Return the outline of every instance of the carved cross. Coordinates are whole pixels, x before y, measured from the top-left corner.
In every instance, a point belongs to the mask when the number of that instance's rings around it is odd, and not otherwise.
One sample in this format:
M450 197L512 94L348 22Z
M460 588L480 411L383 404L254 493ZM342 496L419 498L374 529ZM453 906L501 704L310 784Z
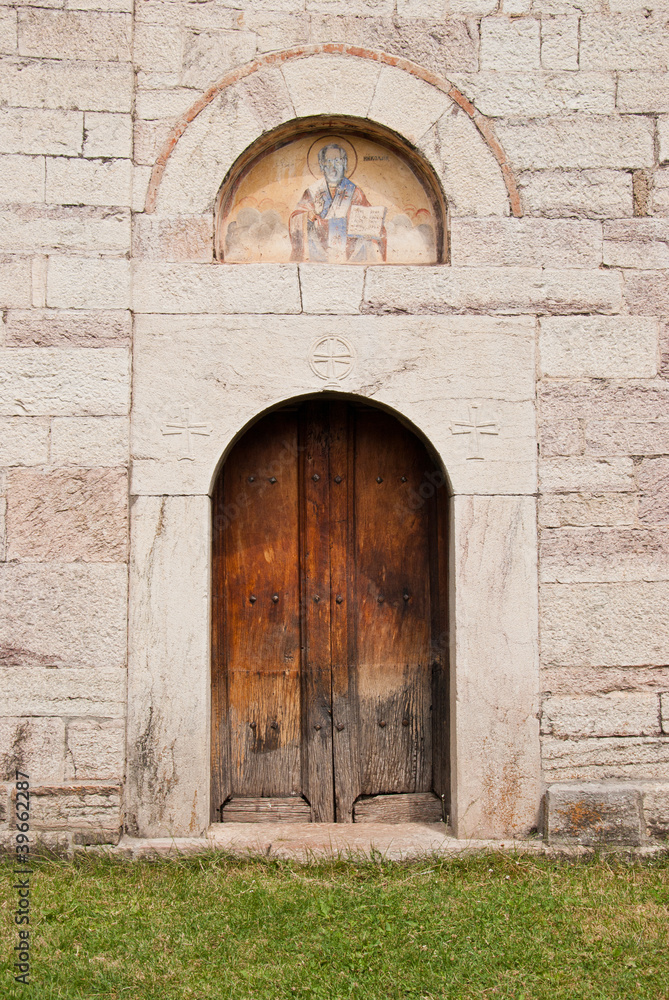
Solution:
M499 427L495 421L479 422L478 417L478 404L472 404L469 408L469 421L454 421L450 428L452 434L473 434L473 448L474 454L467 455L467 460L484 460L485 456L480 453L480 435L499 435Z
M183 406L183 412L184 416L182 422L169 422L161 429L162 435L169 436L185 434L184 450L185 454L179 456L178 461L187 460L194 461L194 457L192 453L192 435L209 436L212 432L212 428L206 423L190 423L189 406Z

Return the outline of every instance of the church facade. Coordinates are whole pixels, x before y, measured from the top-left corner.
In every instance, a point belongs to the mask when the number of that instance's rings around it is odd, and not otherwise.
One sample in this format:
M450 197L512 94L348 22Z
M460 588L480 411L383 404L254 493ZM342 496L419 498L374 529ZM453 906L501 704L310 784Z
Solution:
M640 845L669 836L669 34L666 5L638 6L634 0L357 0L345 6L326 0L134 0L59 0L0 7L3 76L0 115L1 237L0 632L0 837L12 841L16 770L30 775L32 833L51 848L117 843L120 837L200 837L220 822L445 822L460 839L544 836L550 843Z

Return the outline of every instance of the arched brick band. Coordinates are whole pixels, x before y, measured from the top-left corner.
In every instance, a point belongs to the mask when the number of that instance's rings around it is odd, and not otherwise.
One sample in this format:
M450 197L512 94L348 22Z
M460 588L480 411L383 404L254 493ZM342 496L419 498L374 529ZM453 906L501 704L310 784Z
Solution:
M519 218L522 214L519 193L514 176L503 149L495 135L492 121L480 113L466 97L447 80L404 58L344 43L328 43L297 47L270 54L246 64L226 74L206 91L175 123L153 167L145 202L145 213L152 213L155 209L158 192L167 162L180 138L194 119L225 89L265 67L284 63L290 60L323 54L346 55L377 62L400 69L424 81L444 93L466 113L473 122L499 164L507 190L512 215Z

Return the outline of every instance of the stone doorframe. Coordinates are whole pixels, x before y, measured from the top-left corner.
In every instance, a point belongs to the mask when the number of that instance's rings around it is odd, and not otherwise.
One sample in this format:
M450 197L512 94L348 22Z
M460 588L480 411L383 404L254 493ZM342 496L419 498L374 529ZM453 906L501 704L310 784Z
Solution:
M209 825L210 739L210 496L219 465L242 431L266 409L325 389L310 356L321 337L341 338L353 361L337 389L343 394L387 407L428 442L447 472L451 489L450 598L452 825L458 838L525 835L538 821L541 786L539 736L536 506L535 325L532 316L411 315L411 305L430 282L443 282L449 266L396 268L301 265L225 265L213 260L213 209L219 186L237 157L267 130L295 119L321 114L363 117L394 130L419 149L440 179L454 216L518 215L512 179L501 150L492 152L473 109L465 110L446 83L398 65L402 60L322 45L259 62L211 88L177 126L170 149L155 166L145 212L136 216L137 254L133 261L134 303L131 518L126 822L129 833L144 836L199 836ZM376 281L391 272L406 291L407 312L387 312Z

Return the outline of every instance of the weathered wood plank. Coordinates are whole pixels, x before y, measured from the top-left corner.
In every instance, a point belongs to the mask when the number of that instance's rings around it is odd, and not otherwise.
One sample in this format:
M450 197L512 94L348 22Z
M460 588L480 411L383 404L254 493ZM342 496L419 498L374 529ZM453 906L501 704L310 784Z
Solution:
M303 717L306 761L305 790L312 807L312 819L316 822L335 822L332 744L331 636L330 593L329 450L327 410L322 403L310 402L304 406L301 416L301 450L300 478L302 494L301 516L302 613L304 658L303 685L304 708Z
M264 798L240 797L235 797L226 802L222 810L222 822L229 822L250 823L257 822L304 823L310 821L311 809L308 802L303 797L268 797Z
M390 794L359 798L354 806L354 823L398 823L415 822L436 823L442 821L442 802L433 792L423 792L421 793Z

